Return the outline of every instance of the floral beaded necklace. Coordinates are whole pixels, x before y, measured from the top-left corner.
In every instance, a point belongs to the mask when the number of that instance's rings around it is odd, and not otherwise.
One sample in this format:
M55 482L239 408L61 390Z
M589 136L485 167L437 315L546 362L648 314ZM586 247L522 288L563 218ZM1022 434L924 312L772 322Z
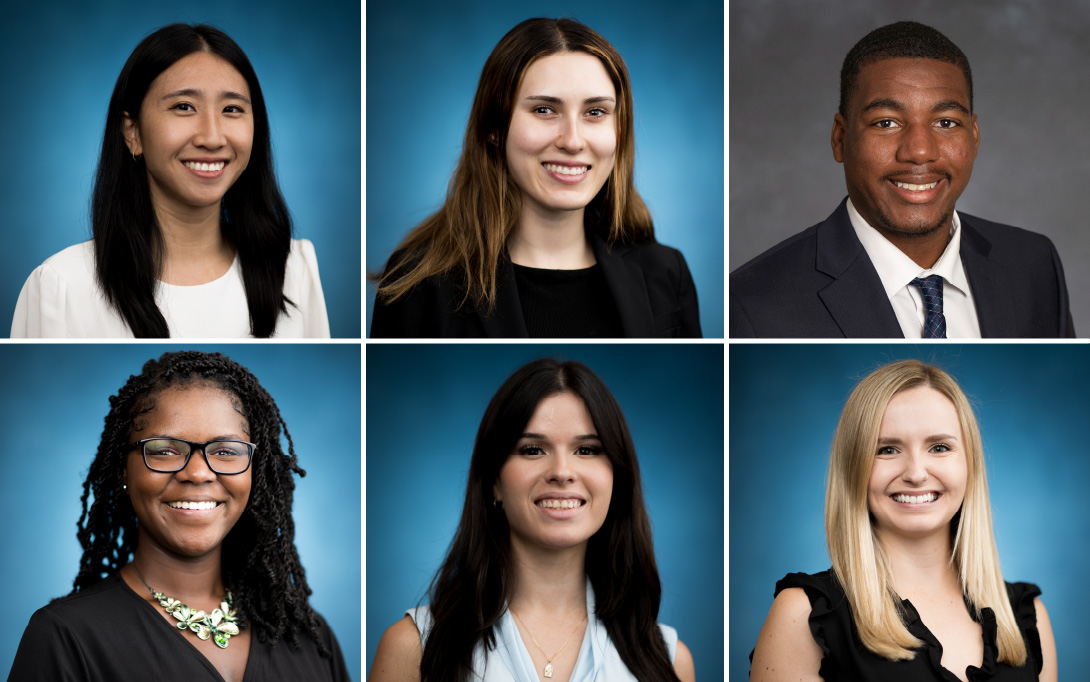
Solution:
M239 634L238 615L237 611L233 606L233 595L229 590L218 608L207 614L202 610L194 610L177 600L151 588L133 563L132 567L141 581L166 612L179 621L176 626L180 630L191 630L204 642L211 637L219 648L227 648L230 637Z

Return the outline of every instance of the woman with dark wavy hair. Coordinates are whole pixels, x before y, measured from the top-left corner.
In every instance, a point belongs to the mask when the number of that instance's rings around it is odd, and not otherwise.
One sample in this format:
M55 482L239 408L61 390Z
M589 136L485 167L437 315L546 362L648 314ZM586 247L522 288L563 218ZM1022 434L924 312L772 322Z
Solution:
M644 506L635 450L620 407L600 379L581 363L542 359L523 366L505 381L488 405L478 431L471 461L465 502L456 536L430 590L430 605L413 609L387 630L379 644L371 672L372 680L592 680L694 680L692 657L673 628L656 623L661 593L648 516Z
M35 612L24 634L8 679L52 681L241 680L348 680L345 664L334 633L307 602L311 592L295 546L291 511L295 474L303 476L290 435L274 401L248 370L218 353L172 352L150 361L112 397L99 448L85 482L77 536L84 551L72 593ZM281 429L289 447L285 454L280 445Z
M111 97L92 199L92 240L70 247L48 259L30 275L20 294L12 324L11 337L329 337L329 328L314 249L308 240L292 240L292 221L274 175L268 119L258 78L242 49L224 33L208 25L173 24L159 29L140 42L123 67Z
M695 337L701 336L696 291L683 254L656 242L650 213L634 186L634 121L631 83L624 61L614 47L594 30L573 20L537 18L519 23L500 40L484 65L472 107L461 154L442 208L409 233L388 261L381 276L371 330L372 337Z

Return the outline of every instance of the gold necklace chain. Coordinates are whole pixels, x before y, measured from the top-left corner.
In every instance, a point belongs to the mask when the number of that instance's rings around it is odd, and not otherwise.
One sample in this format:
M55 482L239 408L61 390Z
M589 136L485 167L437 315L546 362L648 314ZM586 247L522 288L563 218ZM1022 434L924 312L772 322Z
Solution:
M553 667L551 663L552 658L559 654L582 624L589 618L586 612L582 618L561 646L552 656L548 656L526 625L518 615L512 608L508 607L511 612L530 636L532 641L542 654L548 660L543 670L543 676L550 679L553 675Z

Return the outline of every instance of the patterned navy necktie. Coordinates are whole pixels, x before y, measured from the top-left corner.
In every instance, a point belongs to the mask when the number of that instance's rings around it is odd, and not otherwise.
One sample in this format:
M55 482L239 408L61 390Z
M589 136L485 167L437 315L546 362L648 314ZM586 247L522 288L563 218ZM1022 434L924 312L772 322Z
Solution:
M946 322L943 312L943 278L939 275L932 275L923 279L915 278L911 281L912 285L920 289L926 310L926 315L922 338L928 339L941 338L947 338L946 329Z

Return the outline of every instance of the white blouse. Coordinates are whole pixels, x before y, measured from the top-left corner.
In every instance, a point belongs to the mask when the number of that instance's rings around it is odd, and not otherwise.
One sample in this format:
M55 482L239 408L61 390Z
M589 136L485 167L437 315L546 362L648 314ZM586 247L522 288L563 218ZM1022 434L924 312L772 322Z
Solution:
M30 274L20 293L11 327L11 338L132 338L133 334L121 316L107 301L96 281L93 242L89 241L70 247L52 256ZM171 337L238 338L250 336L248 307L240 264L237 255L229 270L218 279L201 285L181 286L158 282L154 300L166 319ZM288 313L280 313L273 336L281 338L330 337L330 331L314 248L309 240L293 240L286 267L284 293L295 305L287 305Z

